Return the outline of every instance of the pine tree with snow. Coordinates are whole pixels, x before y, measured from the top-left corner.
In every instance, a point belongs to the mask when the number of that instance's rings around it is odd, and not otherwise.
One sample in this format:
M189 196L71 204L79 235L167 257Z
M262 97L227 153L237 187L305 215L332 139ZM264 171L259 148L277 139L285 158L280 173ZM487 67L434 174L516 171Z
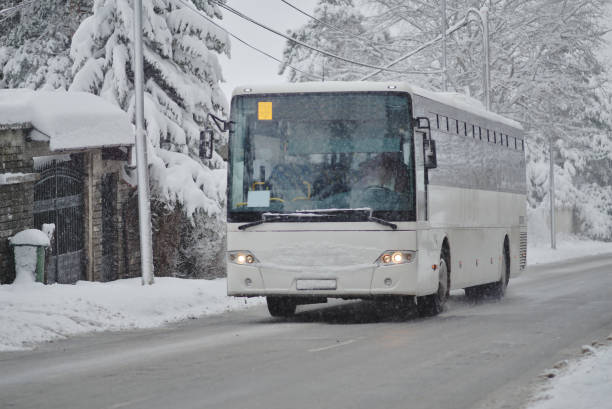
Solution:
M195 229L185 229L181 234L199 238L201 231L214 229L222 231L225 184L225 165L218 153L203 163L198 159L200 131L208 126L207 113L225 116L227 102L219 86L222 76L217 54L222 53L229 54L230 47L227 34L197 13L197 9L210 20L222 18L219 8L210 0L143 0L143 37L145 96L145 125L149 141L149 157L153 199L164 205L152 207L159 212L154 217L163 218L165 212L181 211ZM81 24L73 38L71 53L74 63L74 80L69 90L91 92L111 101L133 116L134 110L133 45L133 0L94 0L93 14ZM201 240L181 239L181 248L177 254L216 254L222 251L223 240L222 236L220 240ZM216 138L223 144L227 136L219 133ZM191 265L202 263L191 260Z
M6 14L0 17L0 88L62 89L67 89L71 82L72 76L71 68L72 64L69 54L71 39L76 29L91 8L91 0L42 0L31 2L25 0L21 2L0 1L0 10L15 7L15 11Z
M226 33L211 24L177 0L144 0L143 5L144 53L145 75L145 118L148 135L153 146L197 156L200 131L206 124L206 114L213 113L223 114L227 103L218 83L222 80L220 65L217 59L217 53L229 53L229 41ZM75 34L72 45L71 54L74 60L75 77L70 89L95 93L113 102L130 113L133 109L133 17L132 0L95 0L93 15L84 21ZM221 18L220 9L211 1L199 0L192 3L185 0L191 7L200 9L210 18ZM218 156L214 163L219 164Z

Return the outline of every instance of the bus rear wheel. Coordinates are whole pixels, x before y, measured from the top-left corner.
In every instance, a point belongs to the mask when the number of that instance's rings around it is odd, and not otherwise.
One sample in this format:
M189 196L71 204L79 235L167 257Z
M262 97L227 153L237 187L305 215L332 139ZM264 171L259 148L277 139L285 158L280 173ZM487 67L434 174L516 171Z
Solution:
M442 312L449 295L449 274L446 259L443 254L440 261L438 269L438 289L436 293L427 296L417 297L417 309L419 316L424 317L437 315Z
M267 296L267 304L268 310L271 316L276 317L290 317L294 315L296 310L297 305L296 301L289 297L275 296Z

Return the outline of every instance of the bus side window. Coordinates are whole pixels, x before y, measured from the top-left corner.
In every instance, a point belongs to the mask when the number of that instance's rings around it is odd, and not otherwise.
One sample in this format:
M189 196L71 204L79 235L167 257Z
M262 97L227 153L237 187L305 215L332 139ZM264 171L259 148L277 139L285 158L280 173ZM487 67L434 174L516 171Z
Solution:
M467 137L468 135L467 123L463 121L462 124L463 131L463 135Z
M488 129L486 129L487 140L488 142L492 141L490 139L490 130Z
M514 141L514 149L517 150L518 150L517 142L517 138L515 137L513 137Z
M482 140L483 136L483 132L482 127L478 126L478 131L479 139Z
M436 114L436 125L437 129L440 129L440 115L438 114Z

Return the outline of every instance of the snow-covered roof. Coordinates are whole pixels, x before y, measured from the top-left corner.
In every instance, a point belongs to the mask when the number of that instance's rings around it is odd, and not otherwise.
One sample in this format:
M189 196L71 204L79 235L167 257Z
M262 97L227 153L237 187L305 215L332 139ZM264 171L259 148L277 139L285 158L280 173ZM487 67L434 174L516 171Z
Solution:
M90 93L58 91L34 91L27 89L0 90L0 124L7 126L14 124L30 124L35 129L38 139L48 139L50 151L59 151L100 147L125 146L134 145L134 130L128 115L118 107L103 99Z
M520 123L495 113L487 110L481 102L466 95L455 93L430 91L414 85L403 82L384 82L362 81L347 82L339 81L328 81L322 82L278 83L274 84L244 85L234 89L232 96L241 95L271 94L278 93L305 93L328 92L356 92L379 91L383 92L396 91L418 95L474 114L491 120L503 123L514 128L523 129Z

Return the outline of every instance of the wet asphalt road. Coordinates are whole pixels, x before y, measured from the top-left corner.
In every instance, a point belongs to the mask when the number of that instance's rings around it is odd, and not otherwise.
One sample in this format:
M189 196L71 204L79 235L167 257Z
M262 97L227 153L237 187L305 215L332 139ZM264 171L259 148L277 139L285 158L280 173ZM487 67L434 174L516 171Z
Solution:
M89 409L254 408L403 408L459 409L464 408L517 408L527 397L530 385L542 371L560 360L576 354L581 346L612 333L612 255L585 258L560 264L530 267L522 277L511 281L506 298L499 302L470 303L459 290L454 292L446 311L438 317L421 319L408 310L400 314L372 302L344 302L298 308L298 316L289 320L269 318L265 307L194 320L155 330L90 335L43 345L33 351L0 353L0 408Z

